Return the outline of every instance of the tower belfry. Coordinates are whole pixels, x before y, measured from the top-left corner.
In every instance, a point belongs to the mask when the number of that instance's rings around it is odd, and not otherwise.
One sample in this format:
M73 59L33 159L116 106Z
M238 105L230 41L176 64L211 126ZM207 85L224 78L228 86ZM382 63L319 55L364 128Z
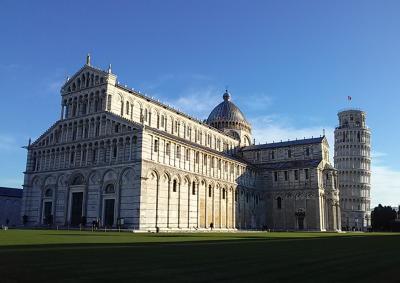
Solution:
M334 161L335 167L338 171L338 177L343 230L364 230L371 225L370 219L371 215L370 206L370 182L371 170L370 172L371 158L370 153L371 149L370 140L371 134L370 130L366 125L366 113L360 110L350 109L338 113L339 125L335 130L335 152Z

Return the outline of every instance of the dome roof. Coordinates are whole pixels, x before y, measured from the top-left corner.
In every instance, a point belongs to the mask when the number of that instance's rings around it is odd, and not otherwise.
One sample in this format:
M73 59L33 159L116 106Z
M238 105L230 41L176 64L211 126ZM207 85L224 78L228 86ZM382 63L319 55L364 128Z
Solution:
M213 109L209 116L207 120L207 123L211 125L217 122L236 122L243 123L249 126L250 126L244 115L236 105L230 101L231 96L230 95L227 90L223 96L224 101L222 102Z

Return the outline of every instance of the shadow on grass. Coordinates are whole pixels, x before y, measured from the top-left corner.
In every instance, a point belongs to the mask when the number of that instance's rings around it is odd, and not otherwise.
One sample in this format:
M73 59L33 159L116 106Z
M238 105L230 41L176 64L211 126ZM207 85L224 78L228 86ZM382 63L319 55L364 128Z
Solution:
M61 236L65 237L66 236L71 237L69 236L76 237L99 237L97 236L106 237L111 237L122 236L126 236L122 234L107 234L105 231L103 235L102 233L96 232L96 234L88 234L84 233L80 234L73 233L69 234L70 233L54 234L48 233L44 234L40 234L44 236L49 236L54 237Z
M304 242L304 245L308 245L308 242L319 241L327 241L326 245L336 245L342 241L355 240L372 241L378 239L380 240L397 238L397 241L400 241L400 234L390 234L378 235L358 234L331 236L283 237L257 236L249 236L251 235L241 236L222 237L217 239L210 235L185 235L179 234L175 235L159 234L146 234L137 241L107 242L57 243L19 244L4 246L0 246L0 255L2 252L21 251L50 250L55 250L59 249L66 250L70 249L74 250L83 249L104 249L139 248L143 248L151 246L156 247L172 246L193 247L198 246L221 245L219 246L228 245L265 244L291 242ZM77 236L108 237L113 238L116 236L125 236L127 235L103 234L88 235L84 234L70 234L65 233L61 234L41 234L54 237ZM196 240L184 240L188 238L193 238ZM169 240L172 238L177 240ZM204 239L207 237L211 239Z
M137 236L138 242L103 243L77 243L7 246L0 249L0 273L4 282L30 282L34 281L49 282L130 282L278 282L379 282L385 277L385 282L395 282L390 278L398 279L398 273L400 245L398 245L400 238L399 234L387 235L351 235L325 236L318 235L305 237L282 235L276 237L255 235L235 235L218 238L214 235L201 235L197 241L194 235L166 235L154 234ZM114 234L102 235L114 237Z

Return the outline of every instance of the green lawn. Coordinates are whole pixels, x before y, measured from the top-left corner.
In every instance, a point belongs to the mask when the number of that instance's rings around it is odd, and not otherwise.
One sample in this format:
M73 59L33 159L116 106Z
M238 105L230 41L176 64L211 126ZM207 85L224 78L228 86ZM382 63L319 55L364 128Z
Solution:
M145 234L122 232L93 232L34 230L9 230L0 232L0 282L108 282L115 279L121 282L204 282L208 281L247 282L400 282L400 234L366 233L249 233L217 233Z

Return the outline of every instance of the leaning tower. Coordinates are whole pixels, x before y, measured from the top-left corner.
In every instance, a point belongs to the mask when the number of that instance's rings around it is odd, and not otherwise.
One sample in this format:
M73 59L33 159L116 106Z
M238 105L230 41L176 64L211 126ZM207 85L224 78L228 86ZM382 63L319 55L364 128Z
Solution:
M335 148L334 161L335 167L338 171L338 177L342 218L342 230L364 230L370 226L370 178L371 174L370 167L371 161L370 152L371 148L370 143L370 138L371 134L370 130L366 125L366 112L359 110L352 109L342 111L338 113L339 123L335 130Z

